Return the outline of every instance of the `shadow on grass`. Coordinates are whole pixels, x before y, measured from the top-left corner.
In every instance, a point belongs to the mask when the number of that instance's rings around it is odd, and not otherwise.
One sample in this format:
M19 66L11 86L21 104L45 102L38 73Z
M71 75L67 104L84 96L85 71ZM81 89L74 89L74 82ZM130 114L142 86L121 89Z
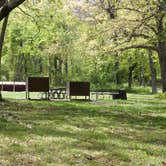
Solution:
M30 101L24 101L18 102L10 101L6 101L0 104L1 113L7 112L11 112L12 114L7 114L6 117L1 117L0 126L0 133L8 136L20 138L25 138L31 134L36 135L42 136L63 137L68 137L74 139L79 139L87 141L96 140L96 144L100 144L98 140L117 139L124 141L131 141L135 140L139 142L151 143L160 144L165 144L165 137L158 137L158 131L159 129L164 131L166 127L166 117L162 116L153 116L149 114L143 113L145 114L139 114L139 108L136 108L131 105L126 108L125 104L120 106L115 106L105 107L101 105L94 105L93 103L67 102ZM138 137L137 134L128 131L124 132L116 132L110 133L111 127L118 127L127 128L131 129L138 130L142 135ZM146 132L153 129L154 134L153 138L146 139L143 137L147 137ZM97 148L97 145L95 146L87 143L87 148ZM106 128L108 131L106 132L102 131L98 132L99 130L98 128ZM155 113L157 109L152 107L150 111ZM107 147L103 145L104 146L99 146L98 150ZM76 131L69 127L74 127L78 129L78 131ZM13 114L17 114L17 118L14 118ZM64 126L68 126L68 128L63 128Z

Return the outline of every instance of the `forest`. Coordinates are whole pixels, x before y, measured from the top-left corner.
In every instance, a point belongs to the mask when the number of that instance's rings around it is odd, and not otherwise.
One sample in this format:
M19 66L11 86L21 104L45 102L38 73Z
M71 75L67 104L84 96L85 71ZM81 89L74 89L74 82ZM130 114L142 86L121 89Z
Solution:
M129 90L133 87L151 87L150 92L157 93L157 89L164 92L166 91L166 44L165 37L166 33L165 18L165 1L156 0L148 1L139 1L103 0L62 0L44 1L33 0L27 1L11 12L8 16L5 38L3 46L1 64L1 81L25 81L28 76L50 76L51 86L64 86L68 80L86 80L92 83L92 90L109 90L121 87Z
M0 166L124 166L166 166L166 0L0 0L0 117ZM75 99L71 98L70 87L76 83L79 88L74 91L84 93L85 97L74 95ZM54 92L59 93L57 89L62 91L63 98L50 97ZM29 87L41 88L47 82L46 91L34 91ZM39 82L31 86L34 80ZM85 88L79 87L82 83ZM24 90L17 88L22 86ZM31 98L28 96L31 91ZM5 86L9 88L5 90Z

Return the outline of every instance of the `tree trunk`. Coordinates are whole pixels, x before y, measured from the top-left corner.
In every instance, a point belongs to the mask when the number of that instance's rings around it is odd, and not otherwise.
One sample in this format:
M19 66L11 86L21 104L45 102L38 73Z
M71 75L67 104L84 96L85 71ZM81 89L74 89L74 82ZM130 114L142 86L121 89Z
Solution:
M165 92L166 92L166 42L160 42L159 45L159 53L158 51L160 65L161 73L162 88L162 91Z
M166 92L166 42L165 38L163 38L165 32L164 25L164 15L165 17L164 13L160 15L156 18L157 29L158 31L158 53L160 65L161 73L162 89L163 92ZM159 9L161 10L160 7Z
M156 81L157 79L155 66L152 55L152 50L149 50L148 54L149 56L149 62L151 74L151 82L152 90L152 94L156 94L157 92L157 88Z
M145 77L144 76L145 70L144 66L141 66L140 69L140 86L145 86Z
M54 81L53 82L53 86L56 86L57 82L57 75L58 77L57 73L58 61L58 60L56 56L54 56L54 66L53 64L54 68L53 71L54 75L53 79Z
M132 72L131 67L129 67L129 71L128 80L128 88L131 88L132 86Z
M22 54L18 56L17 66L16 67L14 79L16 81L22 81L24 77L24 73L25 75L24 70L25 68L24 57L25 59L24 54Z
M49 68L48 66L49 74L49 80L52 87L52 74L51 71L52 73L51 67L52 69L51 61L51 57L49 55L48 58Z
M9 0L11 1L6 1L6 3L2 4L4 3L0 4L3 6L0 6L1 7L0 14L0 22L3 18L8 17L9 13L14 9L23 3L25 0Z
M42 73L43 71L42 60L41 56L38 60L39 64L39 72Z
M25 75L24 79L25 81L28 76L28 70L27 63L27 59L25 57L24 66L25 64L24 69Z
M2 53L2 49L5 35L7 25L8 21L8 19L9 15L7 15L4 19L4 20L1 31L0 40L0 81L1 79L1 73L2 75L1 70L1 65ZM2 101L2 95L0 90L0 101Z
M135 68L137 64L135 62L133 65L129 67L129 71L128 80L128 88L131 88L132 86L132 79L133 71Z
M62 83L62 60L61 59L57 60L59 61L57 70L58 72L58 77L57 82L58 80L58 85L61 85Z
M65 71L66 79L68 79L68 58L66 58L65 65Z
M117 85L121 84L121 78L119 74L119 70L118 72L119 68L119 61L116 61L115 64L114 68L115 70L115 81Z

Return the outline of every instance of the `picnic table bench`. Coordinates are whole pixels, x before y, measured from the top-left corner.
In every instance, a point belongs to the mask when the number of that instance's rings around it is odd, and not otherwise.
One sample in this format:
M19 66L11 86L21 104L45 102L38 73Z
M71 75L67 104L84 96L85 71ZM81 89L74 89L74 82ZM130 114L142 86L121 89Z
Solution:
M108 92L91 92L91 95L95 95L96 96L96 100L98 100L99 96L102 96L104 100L105 95L106 97L107 95L110 99L111 95L113 100L118 99L127 100L127 95L125 90L116 90L118 91Z

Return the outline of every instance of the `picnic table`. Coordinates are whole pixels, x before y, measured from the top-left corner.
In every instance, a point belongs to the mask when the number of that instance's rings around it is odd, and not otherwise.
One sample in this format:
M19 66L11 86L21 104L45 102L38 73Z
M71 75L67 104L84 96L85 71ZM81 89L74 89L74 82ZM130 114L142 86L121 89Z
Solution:
M110 100L111 95L113 100L116 99L128 100L127 99L127 95L125 90L116 90L118 91L108 92L91 92L91 95L95 95L96 96L96 100L98 100L101 95L104 100L105 96L108 96Z
M65 99L66 97L66 88L62 87L58 88L50 88L49 91L49 97L52 99Z

